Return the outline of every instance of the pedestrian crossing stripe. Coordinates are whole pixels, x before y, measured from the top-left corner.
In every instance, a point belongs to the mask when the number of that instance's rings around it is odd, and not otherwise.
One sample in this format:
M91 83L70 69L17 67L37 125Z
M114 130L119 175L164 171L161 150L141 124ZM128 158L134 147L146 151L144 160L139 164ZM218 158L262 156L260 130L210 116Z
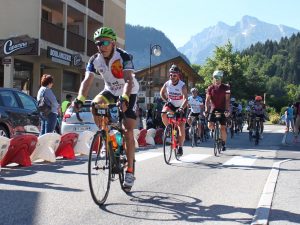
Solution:
M242 156L236 156L232 158L223 164L225 166L250 166L254 164L257 159L257 157L252 155L246 155Z
M180 158L180 161L176 160L176 159L171 161L170 163L172 164L187 163L196 163L201 161L213 155L205 154L189 154Z
M153 158L163 155L163 153L157 152L145 152L147 153L136 154L135 156L135 160L138 162Z
M259 156L253 155L244 155L242 156L236 156L223 163L223 166L230 167L248 166L252 166L256 161L258 157ZM175 164L192 163L196 163L204 160L214 155L206 154L188 154L181 157L179 161L175 159L170 161L170 164ZM136 154L135 158L137 162L143 161L154 158L163 156L163 153L159 152L146 152L144 153Z

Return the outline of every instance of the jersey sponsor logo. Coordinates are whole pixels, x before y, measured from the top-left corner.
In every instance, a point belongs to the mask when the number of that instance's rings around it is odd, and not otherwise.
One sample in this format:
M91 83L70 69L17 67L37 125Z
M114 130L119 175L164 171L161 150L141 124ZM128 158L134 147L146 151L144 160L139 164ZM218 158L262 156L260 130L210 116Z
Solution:
M169 97L168 95L169 99L174 100L179 100L183 99L183 96L182 95L180 96L169 95Z
M123 69L120 59L117 60L112 63L111 70L112 73L115 78L119 79L123 78Z

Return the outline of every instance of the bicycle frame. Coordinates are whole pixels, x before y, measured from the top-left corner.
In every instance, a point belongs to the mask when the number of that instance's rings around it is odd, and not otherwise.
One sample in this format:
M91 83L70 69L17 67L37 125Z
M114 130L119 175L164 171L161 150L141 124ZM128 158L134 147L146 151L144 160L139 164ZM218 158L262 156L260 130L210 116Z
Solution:
M179 126L180 122L186 122L186 119L180 118L177 117L176 113L167 113L168 121L170 125L171 123L172 129L171 133L172 135L172 148L175 149L177 148L178 144L177 136L180 134L176 133L178 134L174 135L175 133L176 128L177 128L179 133Z

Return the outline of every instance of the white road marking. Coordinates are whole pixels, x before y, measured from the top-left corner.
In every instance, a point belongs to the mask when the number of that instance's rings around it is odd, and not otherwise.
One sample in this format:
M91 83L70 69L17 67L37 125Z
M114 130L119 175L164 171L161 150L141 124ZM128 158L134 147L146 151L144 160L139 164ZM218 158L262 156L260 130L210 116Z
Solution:
M213 155L205 154L190 154L185 156L184 156L180 158L180 161L176 160L176 159L171 161L170 163L172 164L185 163L194 163L199 162Z
M265 225L269 224L268 221L270 211L274 194L277 181L279 174L280 167L281 163L283 163L288 161L291 159L287 159L273 164L273 167L270 173L266 183L264 187L264 189L254 215L251 225Z
M253 165L257 158L256 156L250 155L246 155L244 156L236 156L232 158L223 164L223 165L228 166L249 166Z
M164 153L156 152L145 152L147 153L136 154L135 156L135 160L138 162L153 158L157 157L162 155Z

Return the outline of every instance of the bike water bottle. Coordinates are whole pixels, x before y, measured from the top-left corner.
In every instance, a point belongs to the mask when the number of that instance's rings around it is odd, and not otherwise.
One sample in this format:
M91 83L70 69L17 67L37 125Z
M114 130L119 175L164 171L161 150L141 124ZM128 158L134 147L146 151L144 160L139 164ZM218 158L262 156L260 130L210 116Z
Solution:
M109 133L110 139L112 143L112 147L115 152L118 148L118 144L116 140L116 133L119 132L115 130L111 130Z

